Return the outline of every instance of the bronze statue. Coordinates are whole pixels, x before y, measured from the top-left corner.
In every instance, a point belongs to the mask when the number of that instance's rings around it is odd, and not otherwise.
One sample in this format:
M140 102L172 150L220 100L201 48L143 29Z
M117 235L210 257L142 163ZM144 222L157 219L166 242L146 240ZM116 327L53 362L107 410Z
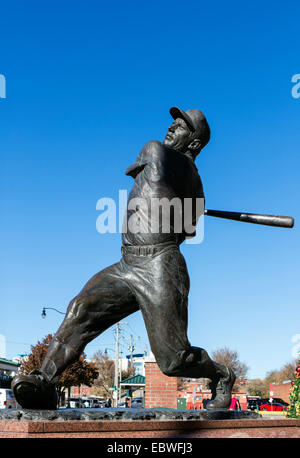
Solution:
M65 318L50 345L41 369L28 375L19 375L14 378L12 385L16 399L23 408L42 409L55 409L57 404L55 384L63 370L78 359L87 344L108 328L132 313L141 310L146 327L152 351L162 372L168 376L211 379L212 398L206 405L206 409L228 408L231 401L231 392L236 376L230 368L213 361L204 349L190 345L187 335L187 311L189 287L189 276L184 258L180 251L180 244L188 237L194 236L195 232L188 233L184 228L181 232L175 230L176 218L174 212L169 217L170 231L163 231L161 220L156 232L131 230L130 218L138 214L138 220L147 220L149 207L138 206L132 207L128 205L125 221L129 229L122 234L122 257L119 262L103 270L90 279L79 294L70 302ZM182 202L186 199L204 201L203 187L195 162L196 157L210 140L210 129L206 119L201 111L194 109L185 111L173 106L169 111L174 120L163 142L151 141L144 146L134 163L125 172L135 180L128 202L140 199L149 204L157 199L165 198L169 201L175 198ZM263 222L258 218L265 215L250 215L221 212L212 215L262 224L289 225L291 220L281 222L277 217L268 217ZM200 214L193 203L192 208L192 227L196 226ZM180 220L185 219L184 211L180 210ZM205 214L212 214L210 209Z

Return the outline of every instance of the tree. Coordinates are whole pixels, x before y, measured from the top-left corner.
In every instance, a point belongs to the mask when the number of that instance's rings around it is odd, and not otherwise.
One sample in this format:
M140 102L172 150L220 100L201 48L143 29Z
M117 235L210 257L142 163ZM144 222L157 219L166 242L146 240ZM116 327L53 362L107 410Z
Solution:
M111 392L109 388L115 387L114 386L115 366L115 362L99 350L99 351L95 353L93 357L93 361L99 373L98 378L95 380L93 390L92 389L93 394L104 397L111 396ZM122 370L122 381L134 375L135 368L132 366L126 370Z
M92 392L96 395L100 396L107 397L107 395L111 396L110 388L114 386L114 361L104 354L100 350L94 354L93 359L95 365L98 371L98 376L94 383L94 386Z
M94 364L86 362L86 356L84 352L78 360L66 369L62 374L57 384L58 391L60 396L63 391L67 388L68 390L68 396L70 393L70 387L75 386L85 385L91 387L98 376L98 372Z
M212 359L216 362L227 366L231 368L234 372L237 378L234 386L232 391L237 391L240 389L240 385L243 383L243 379L245 379L249 368L246 364L241 362L238 355L237 351L231 351L228 347L224 347L219 349L212 352Z
M83 352L78 361L75 362L62 373L56 385L59 398L60 399L63 392L66 389L70 390L71 386L78 386L83 384L91 387L93 383L98 376L98 372L94 364L86 362L86 356ZM48 334L41 342L39 341L35 346L31 346L31 354L22 360L20 369L22 373L28 374L34 370L39 370L43 362L48 350L48 347L53 338L51 334Z
M247 391L248 395L252 396L267 397L269 393L269 389L266 384L265 380L257 379L252 379L247 385Z
M286 363L281 369L277 370L272 370L267 373L265 379L264 378L265 388L265 397L269 396L269 388L270 384L274 383L278 384L288 380L293 380L296 362L294 359L293 361L289 362Z
M272 370L267 373L265 379L256 379L250 380L247 386L247 391L250 396L270 397L270 384L274 383L275 384L279 384L285 381L294 379L294 374L296 361L292 360L291 362L287 362L281 369L277 370Z
M280 381L281 382L294 379L295 370L296 362L297 364L296 360L291 360L293 361L288 362L281 368L279 377Z
M264 380L267 386L269 386L270 383L280 383L280 371L278 370L272 370L268 372L267 372L266 376Z
M20 371L27 374L34 370L39 370L45 357L48 350L48 346L52 339L52 335L48 334L42 341L43 342L38 341L36 345L31 347L31 353L27 357L23 358L21 362Z

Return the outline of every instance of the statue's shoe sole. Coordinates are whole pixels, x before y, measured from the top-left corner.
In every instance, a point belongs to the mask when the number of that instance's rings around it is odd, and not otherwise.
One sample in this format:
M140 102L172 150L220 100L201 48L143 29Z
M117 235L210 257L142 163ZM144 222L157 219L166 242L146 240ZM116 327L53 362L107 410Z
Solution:
M12 387L17 403L22 407L28 409L56 409L57 403L57 397L54 385L50 385L36 377L30 375L28 376L20 376L15 379L12 383Z

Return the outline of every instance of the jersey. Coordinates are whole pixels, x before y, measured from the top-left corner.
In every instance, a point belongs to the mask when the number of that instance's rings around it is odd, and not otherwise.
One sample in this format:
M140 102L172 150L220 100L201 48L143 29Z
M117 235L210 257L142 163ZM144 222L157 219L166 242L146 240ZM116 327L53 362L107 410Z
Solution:
M125 174L135 179L127 204L127 209L123 226L123 233L122 240L124 245L151 245L168 242L174 242L179 245L188 237L195 236L195 229L199 216L199 205L202 201L202 214L204 209L204 195L202 182L193 160L183 153L168 147L157 141L150 141L143 147L135 162L126 170ZM187 225L194 227L187 231ZM187 210L190 214L188 219Z

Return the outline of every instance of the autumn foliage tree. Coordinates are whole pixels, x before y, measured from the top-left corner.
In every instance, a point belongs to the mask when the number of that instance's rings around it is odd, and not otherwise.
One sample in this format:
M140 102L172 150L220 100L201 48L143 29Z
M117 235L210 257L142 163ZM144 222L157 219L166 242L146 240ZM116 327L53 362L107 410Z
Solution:
M289 380L293 380L294 376L295 367L296 361L292 360L293 361L288 362L281 367L281 369L277 370L276 369L269 371L264 379L256 379L250 380L247 386L247 390L248 394L252 396L269 397L270 395L270 384L275 383L281 383Z
M295 366L296 362L297 361L293 360L291 361L286 363L281 369L277 370L273 370L267 373L265 380L267 384L272 383L282 383L283 381L292 380L294 376Z
M95 353L93 357L93 361L99 373L98 377L95 381L93 386L92 393L95 395L106 397L111 396L111 392L109 388L115 387L114 386L115 362L106 355L99 351ZM132 366L127 370L122 370L122 381L134 375L135 368Z
M266 383L265 380L259 379L251 379L247 385L247 393L249 396L253 396L266 397L269 395L269 387Z
M86 385L91 386L99 374L94 364L86 362L86 356L83 352L78 361L75 362L62 373L57 383L58 396L61 397L62 392L66 389L69 391L72 386ZM42 364L48 350L48 347L53 338L51 334L48 334L42 341L31 347L31 354L22 360L21 364L20 371L27 374L34 370L39 370Z
M216 362L222 364L231 368L236 376L236 381L232 391L238 391L243 382L246 377L248 370L249 369L247 365L239 360L239 356L237 351L231 350L227 347L224 347L219 349L212 352L212 359Z

